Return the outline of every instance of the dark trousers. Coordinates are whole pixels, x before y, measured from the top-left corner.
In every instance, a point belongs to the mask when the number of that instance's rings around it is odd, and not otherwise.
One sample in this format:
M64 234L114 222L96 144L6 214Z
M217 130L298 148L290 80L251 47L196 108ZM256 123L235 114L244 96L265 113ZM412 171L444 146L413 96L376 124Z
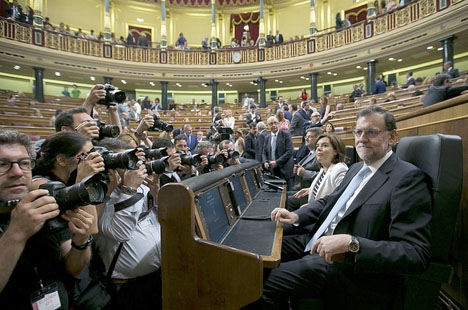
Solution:
M147 309L154 310L162 309L162 284L160 270L157 271L145 276L140 277L130 280L126 283L122 284L113 298L112 301L111 309L120 310L145 310Z

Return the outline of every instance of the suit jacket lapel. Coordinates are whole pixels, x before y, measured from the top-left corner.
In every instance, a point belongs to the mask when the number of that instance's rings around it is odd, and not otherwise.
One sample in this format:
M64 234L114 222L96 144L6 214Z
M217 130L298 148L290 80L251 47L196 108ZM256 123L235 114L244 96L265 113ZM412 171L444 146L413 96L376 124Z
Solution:
M368 182L361 190L349 207L343 217L345 217L359 208L372 196L382 187L389 177L388 175L392 170L397 158L395 154L393 154L376 172Z

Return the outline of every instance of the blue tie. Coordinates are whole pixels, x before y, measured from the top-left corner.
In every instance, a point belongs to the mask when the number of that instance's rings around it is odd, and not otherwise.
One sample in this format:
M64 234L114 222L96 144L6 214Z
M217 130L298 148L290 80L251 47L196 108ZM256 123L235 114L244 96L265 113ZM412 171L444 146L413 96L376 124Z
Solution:
M345 208L348 201L353 195L356 190L359 186L367 173L370 171L369 167L364 165L351 181L330 212L325 220L321 225L312 238L306 245L305 252L310 252L312 246L317 239L320 238L341 210Z

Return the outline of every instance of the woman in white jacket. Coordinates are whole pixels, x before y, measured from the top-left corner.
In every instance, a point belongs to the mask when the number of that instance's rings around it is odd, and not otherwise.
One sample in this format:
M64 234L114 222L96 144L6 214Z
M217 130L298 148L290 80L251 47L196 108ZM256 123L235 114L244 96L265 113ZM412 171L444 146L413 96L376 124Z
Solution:
M321 167L321 169L313 181L310 187L302 189L295 194L294 197L299 198L308 195L308 199L309 203L314 200L317 200L330 194L342 181L349 167L345 163L345 146L342 140L337 136L333 134L327 134L325 133L317 137L316 148L316 158Z

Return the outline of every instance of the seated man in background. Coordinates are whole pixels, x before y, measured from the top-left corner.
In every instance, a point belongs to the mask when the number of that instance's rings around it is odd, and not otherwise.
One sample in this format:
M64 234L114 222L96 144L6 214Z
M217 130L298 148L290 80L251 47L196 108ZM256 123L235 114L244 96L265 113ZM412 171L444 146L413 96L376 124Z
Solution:
M468 85L466 85L455 87L450 87L450 82L451 76L447 74L443 73L444 74L439 74L434 78L433 85L430 86L424 97L424 101L423 106L426 107L443 101L449 99L459 96L462 92L468 90Z
M280 267L272 270L264 285L263 299L265 309L285 309L289 299L312 298L324 299L327 309L397 309L403 306L395 303L401 297L404 281L404 275L422 273L430 262L430 227L432 205L431 196L425 174L415 166L399 159L392 151L397 135L395 118L390 112L375 104L363 109L358 113L354 134L357 153L363 161L351 166L339 187L329 195L314 201L294 212L279 208L272 211L271 219L280 223L302 227L315 223L310 233L284 237L283 242Z
M45 222L60 215L60 210L54 198L48 195L48 191L44 189L32 190L32 172L35 162L35 154L31 147L30 139L24 134L14 131L0 131L0 199L2 203L0 209L0 304L2 309L38 309L38 305L46 302L55 309L69 309L68 293L65 288L64 283L68 275L76 276L80 273L88 262L91 256L90 246L93 240L90 231L93 216L79 208L75 210L68 210L60 216L68 222L68 227L72 234L71 239L63 241L61 230L51 230Z

